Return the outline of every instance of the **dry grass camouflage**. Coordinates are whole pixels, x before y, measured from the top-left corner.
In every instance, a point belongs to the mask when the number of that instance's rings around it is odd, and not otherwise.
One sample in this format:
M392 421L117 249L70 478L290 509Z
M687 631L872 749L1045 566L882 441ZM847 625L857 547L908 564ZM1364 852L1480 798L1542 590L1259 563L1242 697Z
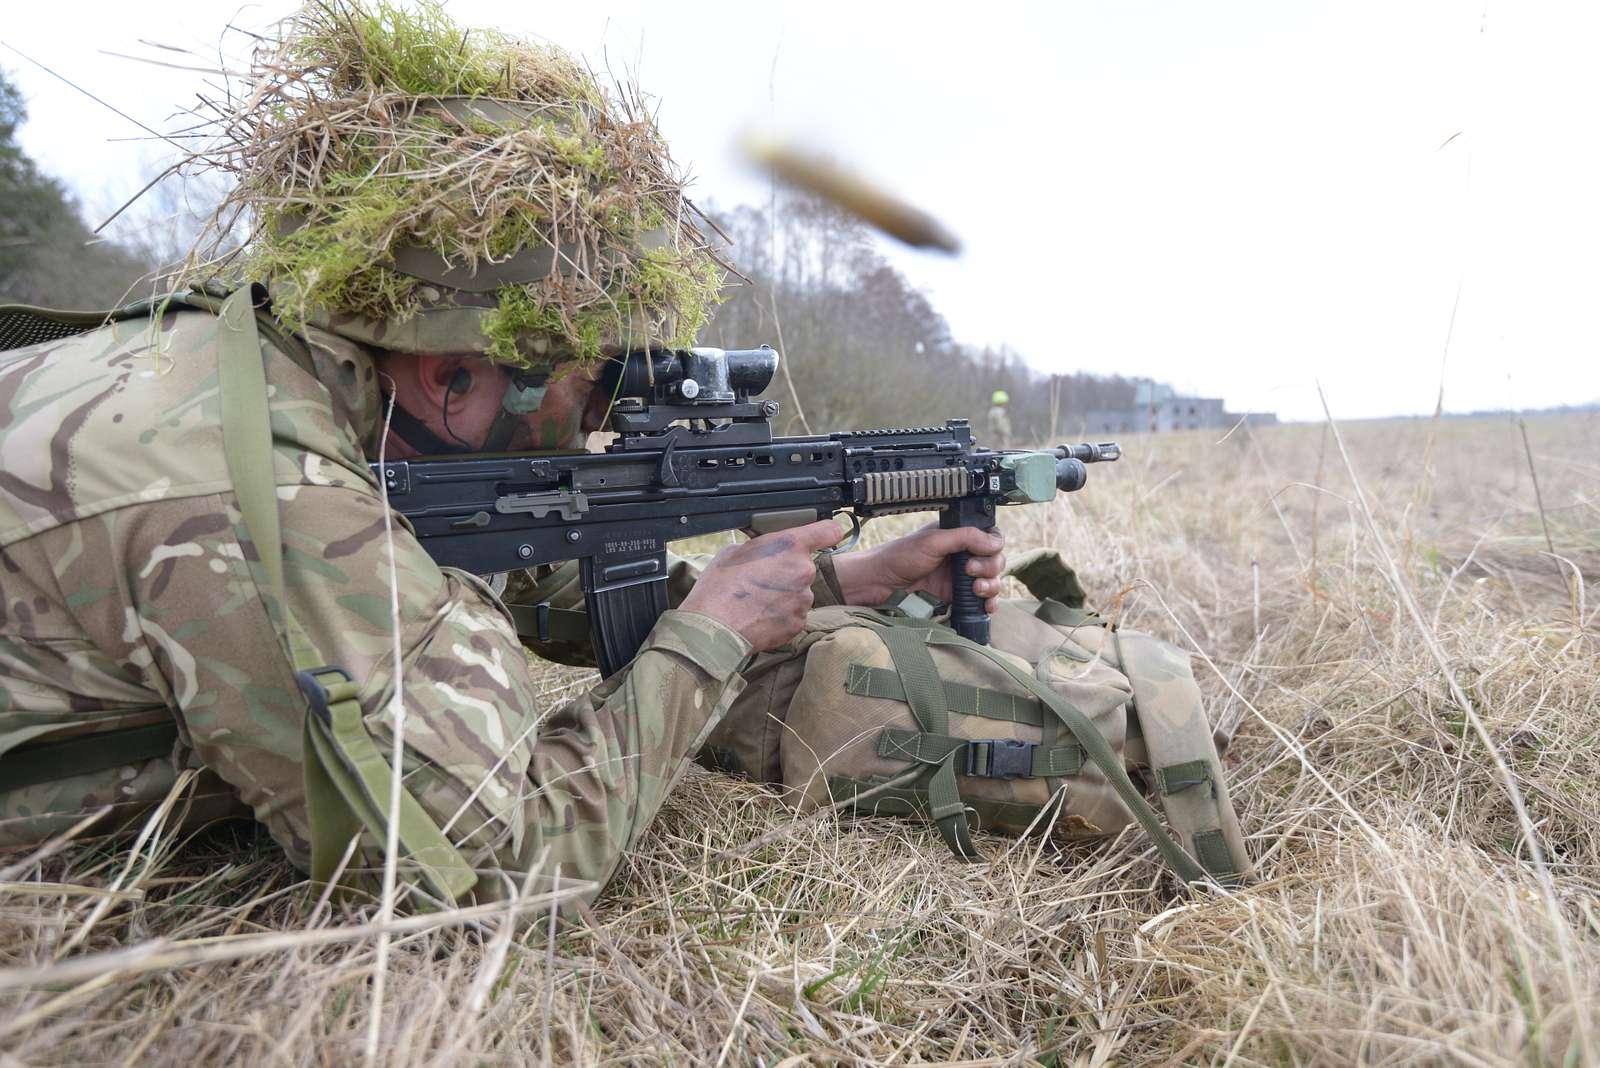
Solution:
M278 37L260 42L248 70L227 80L225 94L201 104L194 133L202 145L182 167L190 175L222 173L232 184L182 273L199 282L217 275L274 281L277 313L292 327L329 320L341 332L410 351L484 350L508 364L547 363L567 352L591 360L628 338L688 345L704 321L725 275L696 224L699 220L643 97L631 86L608 87L560 48L457 24L432 0L403 6L384 0L315 0L281 23ZM243 253L229 250L241 234L248 235Z

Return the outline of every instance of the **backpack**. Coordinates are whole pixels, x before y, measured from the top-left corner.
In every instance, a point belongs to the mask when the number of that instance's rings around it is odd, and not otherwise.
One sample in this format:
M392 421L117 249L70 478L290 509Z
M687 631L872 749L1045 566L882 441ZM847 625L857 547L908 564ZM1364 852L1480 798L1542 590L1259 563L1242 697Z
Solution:
M803 812L840 801L861 814L914 816L933 821L955 857L982 860L971 831L1042 832L1063 840L1112 835L1138 822L1166 860L1187 881L1244 882L1254 875L1187 653L1157 638L1113 625L1087 608L1075 576L1053 551L1029 553L1011 570L1039 599L1005 601L991 620L991 646L975 645L948 630L923 594L903 595L885 608L827 607L810 612L805 630L788 648L758 656L746 672L747 688L709 739L701 763L777 785L785 800ZM1164 828L1146 796L1156 795L1167 817Z

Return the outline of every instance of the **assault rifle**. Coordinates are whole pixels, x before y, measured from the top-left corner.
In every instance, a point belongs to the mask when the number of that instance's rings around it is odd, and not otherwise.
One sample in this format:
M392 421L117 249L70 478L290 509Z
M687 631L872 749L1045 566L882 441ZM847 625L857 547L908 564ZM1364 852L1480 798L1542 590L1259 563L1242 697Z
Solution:
M667 604L667 544L673 540L733 530L761 534L844 514L853 524L852 546L865 520L892 513L939 510L941 527L993 527L997 505L1042 502L1085 485L1088 463L1117 460L1121 451L1115 443L1065 445L1043 452L988 450L974 443L967 420L951 419L944 426L838 432L825 436L773 437L777 402L751 400L771 383L778 355L766 346L750 350L696 349L639 353L608 362L599 385L615 398L609 422L617 438L603 453L463 455L372 464L394 506L410 520L422 544L438 563L487 575L578 558L598 665L607 677L630 662ZM962 636L987 643L989 620L965 570L965 553L951 559L952 625Z

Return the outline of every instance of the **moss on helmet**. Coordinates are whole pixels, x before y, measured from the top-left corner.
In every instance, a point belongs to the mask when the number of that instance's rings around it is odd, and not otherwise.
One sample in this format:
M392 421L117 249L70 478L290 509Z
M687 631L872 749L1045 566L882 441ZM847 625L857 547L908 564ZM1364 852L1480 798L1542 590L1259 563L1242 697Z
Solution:
M686 260L672 249L652 249L630 266L634 276L610 287L622 295L614 305L590 305L569 319L563 316L562 302L529 293L529 287L507 286L498 291L498 305L482 318L482 329L489 341L487 355L502 363L526 363L517 341L530 334L563 338L580 363L601 359L611 338L630 336L642 317L664 308L675 312L665 332L656 339L670 347L688 347L707 320L709 309L717 303L723 282L722 270L713 260Z
M553 271L500 286L481 320L484 336L476 347L498 360L524 365L529 333L590 360L620 335L684 345L705 321L723 274L696 224L698 214L683 196L684 183L636 89L608 93L591 73L558 49L494 32L462 28L433 0L405 7L387 0L317 0L286 21L281 36L257 50L248 86L236 88L217 109L215 142L193 156L191 168L221 168L238 181L187 265L190 277L215 275L221 242L241 214L253 220L255 233L232 269L277 282L277 312L291 328L333 315L402 323L432 304L452 302L452 289L405 273L396 266L396 253L427 249L446 270L500 265L531 249L555 249Z

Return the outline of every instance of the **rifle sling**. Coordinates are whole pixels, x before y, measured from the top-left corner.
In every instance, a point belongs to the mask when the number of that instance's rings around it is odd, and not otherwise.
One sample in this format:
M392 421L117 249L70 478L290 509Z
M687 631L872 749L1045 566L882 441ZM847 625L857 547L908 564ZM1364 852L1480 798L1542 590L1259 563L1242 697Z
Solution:
M278 628L298 683L307 699L302 760L305 765L307 816L312 842L311 875L315 882L329 882L355 832L363 829L386 842L393 771L367 732L355 686L340 668L325 664L294 616L286 596L282 538L273 465L273 441L265 371L256 320L258 305L265 305L265 292L251 285L232 293L221 306L218 324L219 377L225 458L242 522L267 581L267 612ZM412 796L402 788L397 823L401 848L435 896L452 904L475 884L478 876Z
M512 616L519 637L542 642L557 641L586 642L591 639L590 617L586 611L551 607L548 602L529 604L507 602L505 606Z

